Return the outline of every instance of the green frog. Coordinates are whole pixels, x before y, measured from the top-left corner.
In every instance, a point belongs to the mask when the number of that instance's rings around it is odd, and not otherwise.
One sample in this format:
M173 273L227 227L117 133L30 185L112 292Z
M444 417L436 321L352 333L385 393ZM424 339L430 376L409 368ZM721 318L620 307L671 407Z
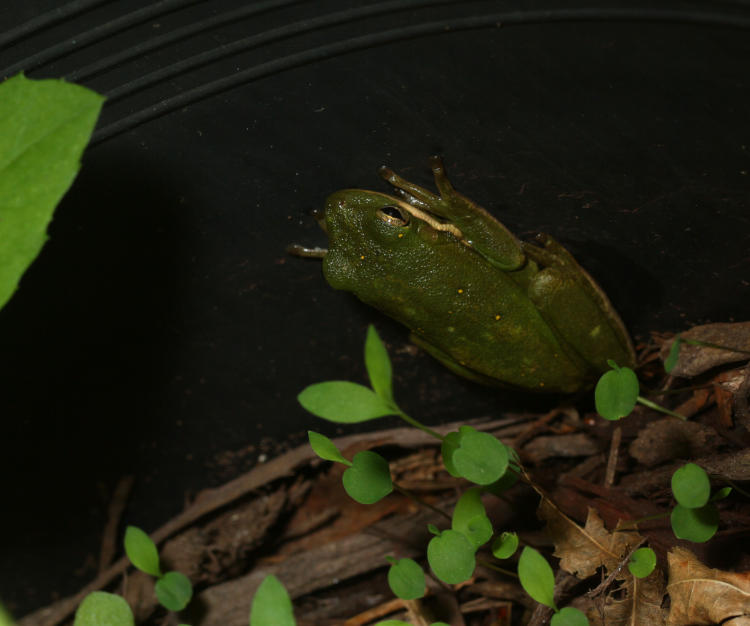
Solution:
M431 168L439 195L406 180L385 166L378 173L393 187L397 196L360 189L341 190L328 197L323 214L318 216L329 237L329 249L289 248L297 255L323 257L323 274L333 288L346 290L410 328L414 342L460 376L482 383L532 391L572 393L589 387L608 368L607 359L612 359L620 365L633 366L636 358L629 335L605 293L562 245L546 234L538 234L534 242L521 241L487 211L453 189L439 157L431 157Z

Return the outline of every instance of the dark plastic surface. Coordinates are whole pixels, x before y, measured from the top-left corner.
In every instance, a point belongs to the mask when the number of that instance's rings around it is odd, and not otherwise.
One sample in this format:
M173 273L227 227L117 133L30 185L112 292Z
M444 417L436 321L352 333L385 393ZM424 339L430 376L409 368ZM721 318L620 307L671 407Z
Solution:
M699 322L746 319L750 302L750 115L748 11L738 2L667 5L576 5L545 15L545 5L501 2L386 3L380 14L322 27L338 11L374 10L372 2L120 2L76 2L79 12L0 48L0 68L24 68L32 78L68 76L111 96L78 179L56 214L49 243L0 317L0 413L3 417L0 597L19 615L77 589L91 577L112 488L120 477L133 473L137 480L124 520L151 531L180 510L186 497L252 466L261 441L299 443L308 428L337 432L301 411L294 397L305 384L329 378L364 378L361 349L367 323L375 322L394 353L397 397L407 410L429 422L534 408L552 401L500 394L456 379L423 354L411 354L406 331L324 283L317 263L286 256L287 243L324 244L325 237L308 214L332 191L348 186L383 188L374 171L383 162L410 178L430 185L426 156L441 151L456 187L485 206L520 236L544 230L568 245L607 290L631 330L642 338L651 330L680 330ZM0 24L6 34L60 6L58 2L7 0L0 9ZM137 48L193 26L197 32L150 51ZM214 59L213 54L249 36L257 46ZM125 52L138 54L94 75L90 66ZM197 55L201 58L155 77L153 86L143 77ZM129 25L116 22L136 9L152 12ZM268 10L245 18L227 12L261 6ZM449 33L447 26L482 26Z

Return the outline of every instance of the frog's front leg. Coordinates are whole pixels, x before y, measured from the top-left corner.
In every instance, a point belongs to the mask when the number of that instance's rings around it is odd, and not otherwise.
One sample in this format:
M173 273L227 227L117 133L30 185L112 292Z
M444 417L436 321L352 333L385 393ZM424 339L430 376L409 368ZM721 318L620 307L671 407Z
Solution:
M528 287L529 298L547 322L565 342L570 349L575 351L596 373L606 371L608 358L615 360L618 364L632 366L635 362L635 355L630 338L619 316L603 291L567 250L549 235L539 234L536 239L543 247L528 243L523 243L525 254L542 268L533 278Z
M450 222L459 229L463 237L462 241L481 255L491 264L504 271L511 271L519 269L524 266L526 259L520 243L511 232L484 209L456 191L448 179L441 158L437 156L432 156L430 162L436 185L440 193L438 196L415 184L405 180L386 167L380 168L379 173L388 182L395 187L408 202L414 206L428 211L441 218Z

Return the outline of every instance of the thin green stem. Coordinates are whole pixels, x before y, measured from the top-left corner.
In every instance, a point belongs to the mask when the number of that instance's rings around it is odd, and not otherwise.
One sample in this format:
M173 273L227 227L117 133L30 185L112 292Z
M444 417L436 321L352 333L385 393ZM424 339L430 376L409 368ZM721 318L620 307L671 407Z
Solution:
M518 578L518 574L515 572L501 568L483 559L477 559L477 563L483 566L503 574L517 578Z
M750 355L750 351L746 350L703 341L691 339L681 338L680 340L685 343L696 346L700 346L724 350L727 351Z
M444 437L432 429L422 424L399 409L397 415L409 424L414 427L419 429L428 434L442 441L444 440Z
M667 414L680 419L684 421L688 421L686 417L663 407L639 395L637 397L637 401L646 406L657 411Z
M661 513L648 516L634 520L627 520L623 522L619 529L620 530L624 529L629 526L637 528L638 524L645 522L668 517L671 514L668 512L666 513Z
M418 496L394 483L393 484L394 490L417 503L437 513L451 521L452 517L440 509L422 499Z

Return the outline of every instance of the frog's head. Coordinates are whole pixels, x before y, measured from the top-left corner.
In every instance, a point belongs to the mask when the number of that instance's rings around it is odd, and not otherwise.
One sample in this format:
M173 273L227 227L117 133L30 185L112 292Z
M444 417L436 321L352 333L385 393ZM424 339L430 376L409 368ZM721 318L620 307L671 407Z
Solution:
M329 248L323 263L323 270L327 280L335 288L352 291L361 297L374 294L362 294L364 290L382 289L392 286L393 282L407 280L413 275L416 268L429 262L436 249L449 241L454 245L462 235L455 226L404 200L384 193L359 189L349 189L336 192L327 199L324 212L325 228L329 237Z

